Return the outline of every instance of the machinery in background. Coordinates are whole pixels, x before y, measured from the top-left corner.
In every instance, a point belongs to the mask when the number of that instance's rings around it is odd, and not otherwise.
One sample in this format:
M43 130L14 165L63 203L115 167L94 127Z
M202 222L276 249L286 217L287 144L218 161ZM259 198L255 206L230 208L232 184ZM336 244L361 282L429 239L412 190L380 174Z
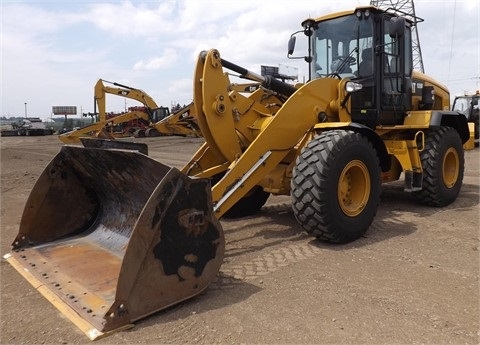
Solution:
M52 127L47 127L40 117L30 117L29 118L25 118L18 121L2 127L0 130L0 134L2 137L7 136L35 136L52 135L54 131Z
M480 92L478 89L475 93L471 94L467 94L460 96L456 96L452 106L452 110L459 112L465 116L473 129L473 136L475 140L478 140L480 136L479 121L480 106L479 105ZM473 139L469 141L472 143L465 148L470 149L474 147Z
M59 139L66 144L76 144L80 143L80 138L91 137L114 139L116 138L133 136L138 137L168 135L182 135L199 136L190 113L191 107L187 109L182 109L178 112L171 114L169 108L157 105L151 96L142 90L117 83L107 82L99 78L94 88L95 109L93 113L98 113L98 121L90 125L59 135ZM113 116L106 111L106 94L110 94L135 100L143 104L143 106L130 107L128 112ZM104 82L114 85L113 86L105 85Z

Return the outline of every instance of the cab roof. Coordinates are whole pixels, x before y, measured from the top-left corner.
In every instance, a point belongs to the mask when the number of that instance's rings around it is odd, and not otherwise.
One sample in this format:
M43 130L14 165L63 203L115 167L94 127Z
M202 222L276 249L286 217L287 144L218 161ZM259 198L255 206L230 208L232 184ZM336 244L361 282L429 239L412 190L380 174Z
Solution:
M370 5L368 6L359 6L351 10L336 12L325 15L316 18L312 18L305 20L312 20L316 22L321 22L323 21L341 17L343 16L355 14L359 10L364 11L368 9L371 12L376 14L381 13L387 13L392 15L397 16L402 13L393 9L394 8L385 10L379 8L375 6ZM408 13L403 13L407 21L413 23L413 21L408 18ZM419 21L423 21L423 19L417 18L417 22Z

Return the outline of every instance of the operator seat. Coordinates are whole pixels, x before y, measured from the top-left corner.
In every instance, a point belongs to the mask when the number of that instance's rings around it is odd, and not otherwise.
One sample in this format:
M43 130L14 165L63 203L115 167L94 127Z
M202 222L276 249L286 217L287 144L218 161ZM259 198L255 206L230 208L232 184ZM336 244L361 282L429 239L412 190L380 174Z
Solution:
M364 77L371 76L373 73L373 49L371 48L367 48L362 51L361 57L362 55L362 60L359 65L359 69L358 73L359 77Z

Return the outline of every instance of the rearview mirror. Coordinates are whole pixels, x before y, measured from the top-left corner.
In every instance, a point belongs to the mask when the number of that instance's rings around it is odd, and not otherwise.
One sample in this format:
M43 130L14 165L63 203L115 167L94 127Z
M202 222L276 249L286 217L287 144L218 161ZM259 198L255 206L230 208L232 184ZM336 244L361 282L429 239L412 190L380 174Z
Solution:
M296 36L291 36L288 42L288 55L292 55L294 51L295 47L296 40Z
M406 21L404 17L392 17L390 21L389 35L393 38L398 38L402 37L405 33L406 27Z

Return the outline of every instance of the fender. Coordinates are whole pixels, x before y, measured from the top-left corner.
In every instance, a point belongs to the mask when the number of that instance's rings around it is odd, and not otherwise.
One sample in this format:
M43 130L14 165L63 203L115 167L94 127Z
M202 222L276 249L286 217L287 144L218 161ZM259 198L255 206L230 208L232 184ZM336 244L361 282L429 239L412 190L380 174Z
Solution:
M316 124L313 128L314 131L319 132L326 130L337 129L342 129L349 130L360 133L368 138L373 145L378 154L379 159L381 168L384 172L389 170L391 165L391 157L388 152L383 141L377 133L369 127L355 122L325 122Z
M466 117L462 114L458 112L452 111L432 111L431 116L430 123L430 127L442 126L446 126L451 127L456 129L459 134L463 144L468 141L469 137L470 137L468 125Z

